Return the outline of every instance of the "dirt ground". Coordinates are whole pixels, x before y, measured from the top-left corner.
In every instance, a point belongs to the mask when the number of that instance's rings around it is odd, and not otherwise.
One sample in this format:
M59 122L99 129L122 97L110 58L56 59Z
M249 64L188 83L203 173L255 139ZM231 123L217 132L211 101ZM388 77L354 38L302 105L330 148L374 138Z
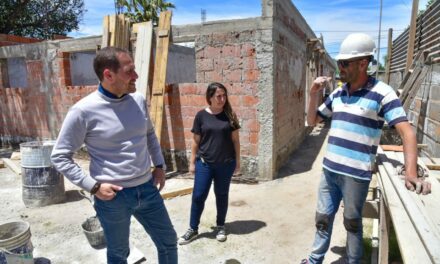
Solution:
M213 192L209 195L201 221L199 238L187 245L179 247L179 263L212 264L216 263L239 264L266 264L299 263L310 251L315 232L314 221L318 184L321 172L321 165L326 143L327 129L319 128L309 135L297 151L280 171L281 179L252 185L235 183L231 186L229 207L226 226L228 237L227 241L223 243L216 241L212 228L215 224L215 202ZM81 224L86 218L94 215L94 211L89 201L78 194L78 188L65 180L67 200L63 203L37 208L26 208L22 202L20 177L7 168L2 168L0 172L0 197L1 201L0 222L23 220L30 223L36 263L64 263L93 264L105 263L105 249L96 250L91 247L81 229ZM165 202L178 235L182 235L188 227L191 199L190 195L169 199ZM144 254L148 264L157 263L157 255L153 243L139 224L132 219L130 243ZM345 231L342 224L342 209L336 218L332 242L324 263L340 263L345 250ZM193 185L191 179L172 178L168 180L164 192Z

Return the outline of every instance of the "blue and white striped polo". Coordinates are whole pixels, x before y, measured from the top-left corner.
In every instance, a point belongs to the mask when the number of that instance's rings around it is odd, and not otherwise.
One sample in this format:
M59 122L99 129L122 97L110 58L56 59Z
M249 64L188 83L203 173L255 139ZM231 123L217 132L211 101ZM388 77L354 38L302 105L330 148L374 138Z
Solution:
M329 136L327 150L323 163L323 167L331 171L348 176L364 180L371 180L373 166L384 123L385 121L391 126L404 121L408 121L400 101L397 96L392 87L369 76L367 83L361 88L349 96L347 83L332 92L327 99L318 109L318 115L324 118L332 118Z

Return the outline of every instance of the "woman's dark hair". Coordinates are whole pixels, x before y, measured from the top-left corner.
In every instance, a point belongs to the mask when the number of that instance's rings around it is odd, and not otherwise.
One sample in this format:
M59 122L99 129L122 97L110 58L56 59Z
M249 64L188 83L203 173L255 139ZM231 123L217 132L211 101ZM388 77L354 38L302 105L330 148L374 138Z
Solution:
M217 82L212 82L214 83L209 84L206 93L206 99L209 105L211 105L211 99L214 95L217 89L220 89L224 90L226 98L225 104L223 109L230 121L230 126L234 129L239 129L240 127L238 119L234 111L233 111L228 99L228 95L226 87L222 84Z
M120 67L120 64L118 59L118 55L121 53L129 53L125 50L120 48L114 47L105 47L97 52L96 56L93 62L93 64L94 70L99 80L102 81L103 79L103 72L105 69L109 69L114 72L117 72Z

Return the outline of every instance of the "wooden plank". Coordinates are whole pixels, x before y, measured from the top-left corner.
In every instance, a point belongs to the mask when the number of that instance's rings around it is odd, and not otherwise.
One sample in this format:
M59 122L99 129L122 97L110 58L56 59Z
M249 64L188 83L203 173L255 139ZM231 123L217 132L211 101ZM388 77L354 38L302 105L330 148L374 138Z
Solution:
M101 47L102 48L109 46L110 40L110 33L109 29L110 21L110 16L108 15L103 17L103 31Z
M115 46L116 40L116 32L115 34L116 28L116 24L117 22L116 15L111 15L109 18L109 33L110 33L109 37L109 41L108 46Z
M21 160L21 153L19 152L13 152L11 155L10 159L13 160Z
M440 170L440 164L425 164L428 169L433 170Z
M371 239L371 248L372 246L371 253L371 264L376 264L378 263L379 245L379 238L380 234L379 223L379 219L374 219L373 221L373 225Z
M16 174L20 176L21 174L21 168L18 166L11 160L7 158L3 158L3 161L6 166L7 167Z
M409 37L407 49L406 72L409 69L413 59L415 40L417 23L417 19L418 7L419 1L417 0L413 0L412 3L412 9L410 25L409 32Z
M407 192L412 199L414 203L417 207L419 211L418 215L423 215L426 220L432 227L431 232L435 234L440 240L440 202L439 204L440 198L440 183L434 179L430 179L432 193L428 195L418 195L414 192ZM400 163L403 164L404 158L403 153L395 153L394 154ZM418 163L423 163L420 159ZM425 166L425 164L421 164L421 166Z
M193 190L193 187L187 187L189 188L179 189L181 190L172 191L165 193L161 194L162 198L164 199L168 199L189 194L191 194Z
M385 203L385 199L381 195L380 202L379 227L380 227L379 242L378 262L381 264L388 264L389 254L389 237L391 222L390 224L391 218L391 217L388 209Z
M150 59L151 53L152 39L153 29L153 25L151 21L147 22L133 24L133 28L136 28L137 36L136 40L135 63L135 67L139 77L136 83L136 87L137 91L141 93L147 100L149 97L148 87L149 79Z
M379 175L378 180L381 187L385 203L390 212L391 217L398 241L400 251L404 263L432 263L410 219L403 206L395 189L385 168L383 164L387 161L383 161L381 157L386 155L379 149L378 152L379 155L378 164ZM385 254L381 253L379 254L382 256Z
M122 14L117 15L109 15L104 17L103 22L103 32L101 48L109 46L121 48L127 50L129 49L130 23L128 19Z
M403 145L380 145L380 146L383 150L384 151L388 151L403 152ZM417 148L426 148L427 146L427 144L417 144Z
M426 65L422 68L421 72L417 78L414 82L410 91L407 98L406 99L403 104L403 107L405 111L408 111L409 107L411 103L415 97L427 73L430 68L430 67Z
M437 229L431 220L423 206L422 207L418 201L418 195L413 192L409 192L404 185L404 181L400 179L397 174L396 167L397 158L393 152L385 152L389 162L383 162L385 168L389 176L389 178L396 191L398 197L404 208L418 235L419 239L426 250L429 257L432 263L440 263L440 236L437 232ZM413 197L410 195L416 195L417 197ZM380 149L383 154L384 152Z
M165 87L166 75L166 71L168 56L169 44L170 40L169 35L157 38L156 55L156 59L154 72L151 105L150 115L155 128L155 131L160 143L161 138L162 128L163 115L164 99ZM159 24L158 32L171 29L171 11L165 11L160 13Z

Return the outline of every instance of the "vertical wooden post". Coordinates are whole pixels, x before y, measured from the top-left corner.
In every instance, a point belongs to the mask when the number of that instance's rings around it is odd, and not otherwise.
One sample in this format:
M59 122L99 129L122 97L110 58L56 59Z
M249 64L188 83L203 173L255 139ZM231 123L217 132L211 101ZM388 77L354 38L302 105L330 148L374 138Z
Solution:
M109 15L104 17L103 22L103 32L101 48L109 46L117 47L122 48L128 50L129 46L130 28L130 21L122 14L118 15Z
M137 34L136 41L135 64L136 70L139 76L138 80L136 81L136 85L137 91L144 95L147 100L151 99L150 98L150 94L148 90L149 81L150 73L151 52L153 29L153 25L151 21L146 22L138 23L133 25L133 32Z
M379 238L379 254L378 263L381 264L388 264L389 250L389 241L390 221L390 217L388 209L387 207L386 207L384 195L383 197L381 193L380 201L379 218L380 231Z
M391 28L389 28L388 35L388 44L387 57L386 66L385 79L385 83L389 84L390 80L390 72L392 53L392 37L393 29Z
M409 32L408 46L407 53L407 59L406 63L405 72L409 72L408 71L413 61L414 49L417 21L418 5L419 1L417 0L413 0L412 10L410 27Z
M156 135L159 141L161 140L161 136L163 117L164 99L167 64L169 45L171 33L171 11L164 11L160 13L159 21L159 25L157 31L157 41L155 61L155 66L153 80L153 84L150 115L153 123L155 127Z

